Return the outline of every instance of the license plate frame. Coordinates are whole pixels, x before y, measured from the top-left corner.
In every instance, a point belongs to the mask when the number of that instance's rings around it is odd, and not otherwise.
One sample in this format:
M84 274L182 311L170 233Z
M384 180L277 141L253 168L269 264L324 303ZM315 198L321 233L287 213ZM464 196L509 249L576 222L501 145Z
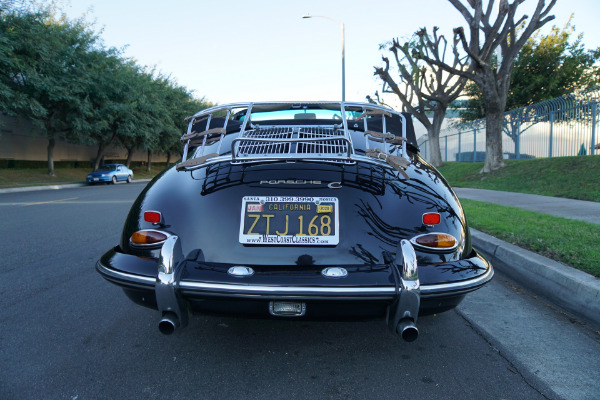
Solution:
M339 244L339 201L337 197L315 196L244 196L242 200L239 236L239 242L246 245L331 246Z

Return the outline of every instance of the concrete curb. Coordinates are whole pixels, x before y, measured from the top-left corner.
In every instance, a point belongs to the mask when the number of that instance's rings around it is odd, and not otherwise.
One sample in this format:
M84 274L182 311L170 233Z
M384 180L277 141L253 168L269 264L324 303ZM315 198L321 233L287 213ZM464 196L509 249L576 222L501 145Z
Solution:
M86 183L79 183L75 184L71 184L53 185L35 186L23 187L19 187L0 189L0 193L6 193L27 192L31 191L50 190L55 190L69 188L73 188L77 187L86 186Z
M35 186L23 187L19 187L0 189L0 194L5 193L27 192L32 191L51 190L55 190L80 187L84 186L88 186L87 183L77 183L73 184L51 185ZM139 183L148 182L152 179L140 179L136 180L133 180L132 183Z
M548 299L553 303L600 326L600 279L588 274L532 252L521 248L471 228L473 246L488 258L494 268L508 276L533 292Z

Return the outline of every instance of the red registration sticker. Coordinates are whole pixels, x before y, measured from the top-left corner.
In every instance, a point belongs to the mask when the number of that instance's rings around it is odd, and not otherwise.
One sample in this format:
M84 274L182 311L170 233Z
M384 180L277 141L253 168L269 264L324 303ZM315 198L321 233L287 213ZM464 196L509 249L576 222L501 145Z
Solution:
M262 212L263 210L263 205L261 204L247 204L247 211L250 212Z

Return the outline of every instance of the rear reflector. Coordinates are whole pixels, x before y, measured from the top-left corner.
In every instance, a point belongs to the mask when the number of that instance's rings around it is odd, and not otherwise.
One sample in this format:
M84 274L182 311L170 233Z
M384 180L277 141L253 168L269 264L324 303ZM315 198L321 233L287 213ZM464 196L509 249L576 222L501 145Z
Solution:
M158 244L165 241L168 237L168 235L164 233L158 231L150 230L142 230L136 232L132 235L130 239L133 244L138 245L149 245Z
M160 212L156 211L148 211L144 212L144 221L152 223L157 224L161 222L162 220L162 216Z
M424 225L435 225L440 224L441 220L441 217L439 213L425 213L427 214L423 214L422 220Z

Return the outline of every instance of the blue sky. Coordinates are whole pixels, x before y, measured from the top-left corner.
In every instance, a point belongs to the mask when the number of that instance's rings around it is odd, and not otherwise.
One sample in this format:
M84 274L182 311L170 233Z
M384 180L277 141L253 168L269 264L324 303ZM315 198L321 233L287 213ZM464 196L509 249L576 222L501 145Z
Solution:
M103 29L101 36L107 46L120 48L126 46L125 55L136 59L140 65L155 67L195 93L197 97L220 103L245 101L294 100L339 100L341 96L341 30L339 25L324 18L302 19L303 14L325 15L345 24L346 58L346 100L351 101L364 101L366 95L380 89L380 84L373 76L373 66L381 63L379 44L394 38L407 38L421 27L440 26L440 32L450 36L453 27L464 25L463 17L445 0L312 1L264 0L242 1L162 0L72 0L62 4L70 19L86 15L87 21L95 21L97 29ZM583 33L587 49L600 46L600 0L558 0L553 12L557 18L546 26L564 26L572 12L577 33ZM525 7L538 1L526 0Z

